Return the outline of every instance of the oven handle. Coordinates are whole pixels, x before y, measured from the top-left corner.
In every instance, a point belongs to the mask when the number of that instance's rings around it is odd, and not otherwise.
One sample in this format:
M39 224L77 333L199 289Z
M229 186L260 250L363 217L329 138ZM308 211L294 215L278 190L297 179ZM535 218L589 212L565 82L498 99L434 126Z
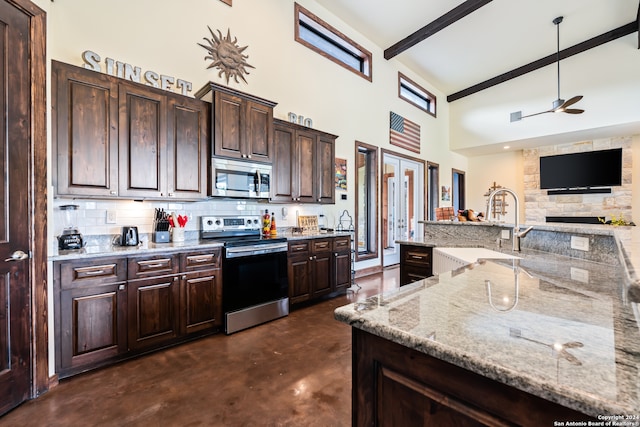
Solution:
M225 249L226 258L233 258L272 253L282 252L286 252L289 244L285 243L268 244L264 245L249 247L234 247Z

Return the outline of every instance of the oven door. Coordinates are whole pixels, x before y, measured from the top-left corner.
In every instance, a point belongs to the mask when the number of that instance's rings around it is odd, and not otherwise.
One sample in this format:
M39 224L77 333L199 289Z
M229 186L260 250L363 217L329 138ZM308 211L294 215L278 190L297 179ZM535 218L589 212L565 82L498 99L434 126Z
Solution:
M223 262L223 310L225 314L225 332L228 334L278 318L289 314L287 266L287 251L272 252L266 251L268 253L254 254L247 256L237 256L225 255Z
M270 184L271 166L227 160L212 158L211 191L211 195L221 197L250 198L269 198Z

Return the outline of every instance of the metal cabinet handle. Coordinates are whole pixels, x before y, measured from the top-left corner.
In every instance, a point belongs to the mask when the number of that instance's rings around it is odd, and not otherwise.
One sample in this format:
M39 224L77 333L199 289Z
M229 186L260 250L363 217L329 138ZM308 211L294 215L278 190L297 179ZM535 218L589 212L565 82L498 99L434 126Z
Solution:
M117 195L117 192L113 190L111 192L110 190L110 195Z
M124 284L120 284L118 289L121 291L125 290L125 286Z
M184 274L181 278L183 279L181 280L186 280L187 276L185 275Z
M88 276L89 275L100 275L105 273L105 271L103 270L88 270L90 271L85 271L84 274Z
M20 261L29 258L28 254L21 250L17 250L11 254L11 257L5 259L5 262L16 261Z

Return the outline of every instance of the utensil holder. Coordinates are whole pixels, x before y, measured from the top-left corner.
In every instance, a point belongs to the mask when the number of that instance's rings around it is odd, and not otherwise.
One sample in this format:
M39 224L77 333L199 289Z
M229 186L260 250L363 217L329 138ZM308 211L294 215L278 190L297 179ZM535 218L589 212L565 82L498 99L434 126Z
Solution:
M169 231L157 231L152 234L152 238L154 243L165 243L169 242L169 239L170 235Z
M174 227L171 232L171 236L172 242L184 242L185 240L185 229L181 227Z

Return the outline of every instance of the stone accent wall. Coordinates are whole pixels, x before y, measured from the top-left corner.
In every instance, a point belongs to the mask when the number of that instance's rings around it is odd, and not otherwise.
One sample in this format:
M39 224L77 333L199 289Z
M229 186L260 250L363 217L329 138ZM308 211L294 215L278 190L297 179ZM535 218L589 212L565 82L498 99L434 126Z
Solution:
M627 221L632 221L632 137L628 136L542 147L524 150L524 183L525 205L525 223L544 222L547 216L590 216L604 217L609 221L613 215L617 218L623 217ZM621 148L623 148L623 161L622 182L621 186L612 187L612 193L602 194L547 195L547 190L540 190L539 159L542 156Z

